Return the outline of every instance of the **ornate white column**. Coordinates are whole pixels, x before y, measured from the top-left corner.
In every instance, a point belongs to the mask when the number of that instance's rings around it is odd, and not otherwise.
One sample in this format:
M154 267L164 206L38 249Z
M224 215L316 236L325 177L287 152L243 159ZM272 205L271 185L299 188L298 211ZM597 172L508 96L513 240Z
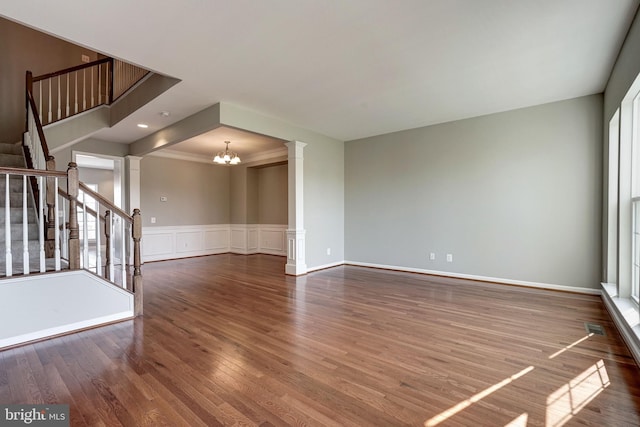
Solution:
M287 243L287 261L285 269L285 273L289 275L301 275L306 274L307 270L305 258L305 242L303 188L303 148L308 144L296 141L292 141L284 144L288 147L288 216Z

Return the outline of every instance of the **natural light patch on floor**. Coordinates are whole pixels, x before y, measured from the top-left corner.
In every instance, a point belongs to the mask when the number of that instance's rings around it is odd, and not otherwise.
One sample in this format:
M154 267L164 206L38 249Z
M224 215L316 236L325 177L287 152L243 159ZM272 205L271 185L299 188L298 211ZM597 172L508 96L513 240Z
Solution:
M425 427L432 427L437 425L451 417L475 403L530 372L535 368L533 366L529 366L521 371L493 385L482 391L435 416L428 420L424 424Z
M565 347L564 348L549 356L549 359L552 359L579 344L594 335L595 334L591 333L586 336Z
M546 422L546 427L560 427L566 423L576 414L590 402L610 384L609 378L603 361L601 359L593 365L551 394L547 399Z
M527 425L528 417L528 413L524 413L519 416L504 426L507 427L526 427Z

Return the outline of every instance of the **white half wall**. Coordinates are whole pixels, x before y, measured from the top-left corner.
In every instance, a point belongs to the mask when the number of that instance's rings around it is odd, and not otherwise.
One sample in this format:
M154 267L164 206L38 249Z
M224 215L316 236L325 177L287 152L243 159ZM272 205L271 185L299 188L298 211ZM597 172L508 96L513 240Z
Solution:
M74 331L111 322L134 317L134 295L84 270L78 270L53 274L33 275L18 278L2 280L0 284L0 349L10 346Z
M164 260L224 253L252 254L259 253L286 256L286 225L268 224L218 224L212 225L176 226L148 227L143 228L142 249L142 262Z

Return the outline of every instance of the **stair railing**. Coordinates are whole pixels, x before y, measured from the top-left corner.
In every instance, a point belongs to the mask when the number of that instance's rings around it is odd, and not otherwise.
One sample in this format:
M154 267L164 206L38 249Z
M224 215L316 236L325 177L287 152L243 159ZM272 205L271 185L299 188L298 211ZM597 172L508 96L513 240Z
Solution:
M50 154L43 128L37 110L36 104L31 92L27 89L26 96L27 103L26 114L26 127L23 139L23 148L28 169L56 171L55 158ZM44 202L47 206L46 223L46 231L45 235L48 242L53 242L54 234L53 210L56 186L54 186L50 177L46 179L50 190L46 192L44 201L39 196L46 190L34 176L30 176L30 183L37 211L38 212L44 209ZM50 243L46 247L49 256L51 248ZM29 79L29 73L27 73L27 82ZM26 86L29 87L28 81Z
M35 77L28 70L26 74L26 89L34 100L35 110L39 112L39 118L42 125L47 125L55 122L89 110L99 106L111 104L148 74L147 70L128 63L110 58L104 58L99 60Z
M0 172L4 187L4 197L5 201L4 212L4 263L5 268L4 275L10 278L14 273L14 267L18 267L20 263L14 263L14 259L18 260L22 255L22 274L29 274L33 271L45 272L47 270L45 250L44 217L44 210L39 210L36 219L38 227L37 254L32 254L30 250L30 244L33 240L29 237L29 211L27 183L28 178L36 178L39 183L40 188L45 188L47 180L52 178L54 185L58 185L59 180L67 177L67 173L63 172L1 167ZM21 202L21 210L22 219L20 223L16 222L12 223L11 186L21 186L22 193ZM59 247L55 246L54 271L60 271L61 265ZM14 242L22 242L22 252L14 254L13 249ZM22 239L14 237L14 231L18 234L21 227ZM40 205L42 204L43 192L39 192ZM58 205L57 198L54 202L54 210ZM32 268L32 259L37 266Z
M0 187L4 183L5 204L4 208L4 275L9 278L19 273L21 263L21 274L29 274L33 272L60 271L66 263L70 270L84 269L106 278L113 284L124 288L134 294L135 316L143 314L142 303L143 283L142 279L140 246L142 227L140 211L136 208L131 217L108 200L79 181L77 165L72 162L66 172L29 169L0 167ZM45 223L44 210L39 210L36 219L38 227L37 250L30 251L29 220L29 210L27 200L27 182L30 177L36 178L41 189L39 197L42 206L44 193L54 193L54 198L52 219L54 226L53 257L47 257L45 250ZM95 263L91 263L90 248L90 240L88 234L88 218L92 215L99 227L101 223L100 206L107 208L106 225L110 231L105 232L108 250L105 268L102 269L100 237L97 237ZM21 223L12 220L11 188L22 185ZM131 280L127 280L129 275L127 263L128 256L133 253L133 268ZM119 268L115 265L115 244L120 246L120 259ZM96 210L87 206L87 196L97 200ZM22 247L20 253L14 253L14 244L20 240ZM66 180L67 191L58 191L61 180ZM13 239L19 228L22 232L22 239ZM84 237L80 238L80 223L82 225ZM115 275L116 267L119 274ZM130 238L126 235L129 230ZM83 195L79 198L81 190Z

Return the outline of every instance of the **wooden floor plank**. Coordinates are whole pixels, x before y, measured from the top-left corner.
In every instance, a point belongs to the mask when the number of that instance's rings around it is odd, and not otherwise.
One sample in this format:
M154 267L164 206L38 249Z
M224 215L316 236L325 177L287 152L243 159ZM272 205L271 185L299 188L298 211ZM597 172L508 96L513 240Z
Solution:
M284 259L272 255L221 255L146 264L143 269L145 284L145 317L0 352L0 403L69 403L72 425L182 425L189 426L236 425L277 426L284 425L481 426L506 425L512 421L529 426L568 425L618 426L640 425L640 373L599 297L348 266L318 271L299 278L283 275ZM587 335L584 322L602 324L606 336Z

